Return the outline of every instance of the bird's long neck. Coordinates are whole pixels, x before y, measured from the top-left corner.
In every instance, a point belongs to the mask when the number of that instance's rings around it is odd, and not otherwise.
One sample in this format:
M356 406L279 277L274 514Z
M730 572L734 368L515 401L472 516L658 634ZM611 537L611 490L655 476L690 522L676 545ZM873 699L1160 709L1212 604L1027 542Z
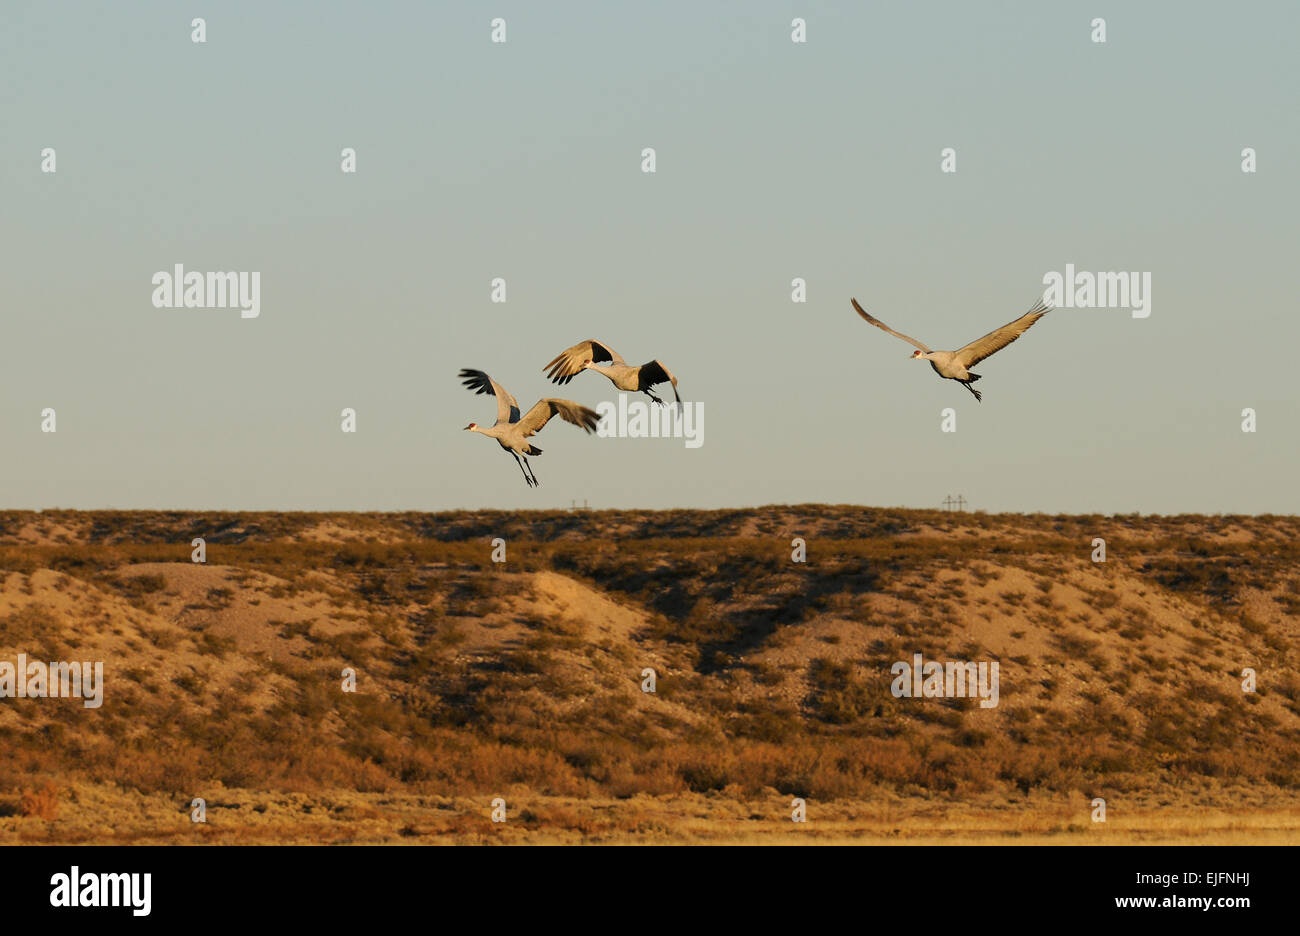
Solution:
M614 374L610 365L606 365L595 363L590 364L588 369L594 370L608 377L613 377Z

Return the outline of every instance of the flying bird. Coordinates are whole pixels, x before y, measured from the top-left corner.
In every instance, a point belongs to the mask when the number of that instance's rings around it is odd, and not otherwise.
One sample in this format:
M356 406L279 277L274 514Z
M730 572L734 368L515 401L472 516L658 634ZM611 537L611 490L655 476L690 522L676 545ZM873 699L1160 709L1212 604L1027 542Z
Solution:
M663 404L663 400L651 391L652 387L666 382L671 384L676 401L680 405L681 401L677 389L677 379L658 359L639 366L629 366L620 355L603 343L591 338L563 351L543 368L555 384L566 384L586 368L604 374L619 390L645 393L657 404Z
M559 415L562 419L592 433L599 421L599 415L593 410L569 400L550 398L543 398L521 417L519 406L514 397L482 370L462 369L459 375L465 386L479 394L493 395L497 398L498 415L496 424L486 428L472 422L464 429L484 434L495 439L501 447L514 456L530 486L537 487L539 483L527 460L527 456L539 456L543 451L528 442L528 438L540 431L553 416Z
M865 311L854 298L851 304L863 319L888 333L906 341L919 349L912 354L912 359L927 360L935 372L942 377L958 381L980 401L983 395L970 385L982 377L970 371L970 367L995 353L1014 341L1052 308L1041 299L1024 315L955 351L933 351L921 342L895 331Z

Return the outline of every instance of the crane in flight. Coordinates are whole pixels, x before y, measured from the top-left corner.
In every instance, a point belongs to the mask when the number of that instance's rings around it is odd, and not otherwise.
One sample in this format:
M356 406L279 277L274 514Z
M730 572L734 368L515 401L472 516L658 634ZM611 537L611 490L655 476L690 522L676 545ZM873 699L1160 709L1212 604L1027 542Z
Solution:
M555 384L566 384L584 370L591 369L603 374L620 390L646 393L654 403L663 405L663 400L650 390L654 386L666 382L671 384L676 401L680 406L681 402L677 389L677 379L658 359L639 366L628 365L618 353L596 339L589 339L564 350L543 368Z
M1014 341L1052 308L1041 299L1024 315L955 351L934 351L921 342L895 331L865 311L855 299L850 299L853 307L863 319L881 329L915 346L918 350L913 352L912 359L928 361L935 372L944 378L956 380L964 386L980 401L983 395L970 385L982 376L969 371L970 367L995 353Z
M527 456L538 456L543 452L527 440L542 429L553 416L559 415L562 419L592 433L599 421L599 414L593 410L569 400L550 398L541 399L522 417L517 401L511 394L481 370L462 369L459 375L465 386L479 394L493 395L497 398L498 415L496 423L490 427L482 427L471 421L464 431L474 431L495 439L502 448L514 456L530 486L535 487L540 484L527 461Z

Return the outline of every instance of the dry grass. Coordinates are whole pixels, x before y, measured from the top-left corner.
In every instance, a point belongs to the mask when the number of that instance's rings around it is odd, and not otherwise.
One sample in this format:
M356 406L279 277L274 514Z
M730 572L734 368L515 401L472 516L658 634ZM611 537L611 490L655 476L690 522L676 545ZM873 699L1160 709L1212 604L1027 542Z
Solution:
M1289 517L1018 517L806 505L745 511L482 513L362 515L0 512L0 657L104 660L105 705L90 711L73 700L5 699L0 707L0 840L440 840L771 840L792 836L850 839L1196 838L1213 841L1294 838L1300 782L1300 679L1295 678L1300 521ZM891 663L924 657L1000 661L1001 704L988 711L967 700L896 700L889 691ZM207 827L191 828L186 804L196 795L218 804L238 795L241 808L212 807ZM498 793L520 804L505 829L487 822L485 804ZM1106 796L1113 815L1102 833L1086 817L1091 796ZM804 796L818 822L791 829L788 801ZM510 562L490 562L492 537L508 538ZM208 564L189 562L194 536L208 540ZM809 563L790 561L791 538L808 540ZM1091 563L1092 537L1105 536L1109 563ZM1258 692L1240 692L1243 668L1257 671ZM639 691L645 667L657 672L657 692ZM340 691L345 667L356 673L357 693Z

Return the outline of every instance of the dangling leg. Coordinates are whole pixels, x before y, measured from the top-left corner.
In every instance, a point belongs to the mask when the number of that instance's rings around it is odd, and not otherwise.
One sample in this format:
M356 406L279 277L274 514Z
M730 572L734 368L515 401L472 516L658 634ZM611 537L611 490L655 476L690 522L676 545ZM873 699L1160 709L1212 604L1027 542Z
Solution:
M665 405L663 400L659 397L647 389L642 391L656 404L661 405Z
M528 475L528 473L520 459L517 453L511 450L511 453L524 474L526 482L531 488L532 482Z
M535 487L539 486L540 484L535 475L532 471L531 466L526 457L523 457L523 461L524 465L531 474L532 472L532 485Z
M974 389L969 381L959 381L963 386L973 394L978 402L982 400L982 395L980 391Z

